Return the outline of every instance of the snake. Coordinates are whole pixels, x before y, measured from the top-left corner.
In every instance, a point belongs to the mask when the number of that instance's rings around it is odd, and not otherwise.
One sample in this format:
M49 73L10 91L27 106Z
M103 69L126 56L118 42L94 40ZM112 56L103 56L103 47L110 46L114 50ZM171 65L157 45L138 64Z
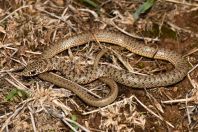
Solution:
M60 41L56 44L50 46L45 50L44 50L42 55L42 59L36 61L27 65L27 66L22 72L22 76L26 76L43 75L39 73L43 73L52 70L59 70L64 74L66 78L78 83L81 84L92 82L92 81L102 77L109 78L123 85L135 88L149 88L172 85L179 82L184 79L190 69L188 63L187 59L186 59L180 54L172 50L161 48L152 47L144 44L142 42L138 41L131 37L119 32L108 31L104 30L97 30L89 33L89 31L72 36L64 39ZM126 70L119 70L111 66L107 65L98 64L96 71L93 66L89 66L80 74L75 73L71 70L72 64L62 59L54 57L57 54L65 50L91 42L91 41L95 41L98 43L102 42L120 46L132 52L141 56L149 58L162 60L170 62L174 67L172 70L157 74L145 76L137 74L132 73ZM112 102L112 98L107 98L107 102ZM82 95L81 98L88 98L87 95ZM87 99L87 103L95 101ZM74 92L79 93L81 90L77 90ZM44 80L47 80L46 77L43 77Z

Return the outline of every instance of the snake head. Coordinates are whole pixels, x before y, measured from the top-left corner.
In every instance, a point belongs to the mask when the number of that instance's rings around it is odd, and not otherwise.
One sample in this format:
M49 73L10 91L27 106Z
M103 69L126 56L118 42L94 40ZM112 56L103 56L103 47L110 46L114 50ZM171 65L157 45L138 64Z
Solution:
M22 76L33 76L37 75L41 73L43 73L47 71L53 70L54 68L52 65L51 63L50 65L50 61L46 59L40 59L42 60L38 60L31 63L27 65L23 71L21 73Z

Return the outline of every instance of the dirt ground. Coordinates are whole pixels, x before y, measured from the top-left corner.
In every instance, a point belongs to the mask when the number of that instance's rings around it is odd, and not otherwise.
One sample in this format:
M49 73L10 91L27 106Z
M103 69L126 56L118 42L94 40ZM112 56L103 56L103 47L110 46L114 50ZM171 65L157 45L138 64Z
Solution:
M198 71L197 67L198 63L198 1L190 1L160 0L155 2L152 8L141 14L137 20L133 19L133 14L145 1L115 0L94 0L91 4L89 0L39 0L35 1L15 0L2 0L0 3L0 125L1 131L73 131L91 131L95 132L110 131L163 131L198 131L198 110L196 105L198 92ZM20 76L19 72L14 72L10 69L35 61L49 45L57 44L59 40L84 32L90 32L98 29L119 32L129 36L139 42L149 45L173 50L183 55L188 61L191 68L186 78L178 83L171 86L162 87L158 87L150 89L137 89L131 88L118 84L119 88L119 94L114 103L102 108L98 108L89 106L72 93L64 88L59 88L51 83L42 80L37 77L30 77L28 78ZM115 53L110 52L104 55L100 61L125 68L125 64L120 61L122 60L131 66L133 71L143 74L158 74L172 69L173 67L170 63L159 60L148 59L132 53L118 46L102 43L99 45L95 42L91 42L82 46L75 47L59 55L67 59L73 55L74 65L78 65L87 62L93 63L95 56L101 51L101 47L107 47ZM107 86L98 81L85 85L85 86L101 96L108 92ZM115 52L118 53L121 59L119 59Z

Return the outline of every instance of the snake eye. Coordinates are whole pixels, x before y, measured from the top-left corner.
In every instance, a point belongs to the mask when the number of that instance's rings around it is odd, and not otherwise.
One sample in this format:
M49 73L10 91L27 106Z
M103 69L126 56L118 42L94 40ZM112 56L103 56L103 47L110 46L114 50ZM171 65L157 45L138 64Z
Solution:
M35 75L36 73L36 71L34 70L32 71L30 71L30 75Z

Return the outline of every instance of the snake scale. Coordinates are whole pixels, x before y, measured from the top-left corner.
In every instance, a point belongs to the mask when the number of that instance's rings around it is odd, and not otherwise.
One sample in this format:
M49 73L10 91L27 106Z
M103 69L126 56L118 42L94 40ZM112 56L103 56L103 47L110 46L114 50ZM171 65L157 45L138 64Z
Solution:
M166 49L161 48L161 49L156 48L147 46L137 41L132 38L121 33L114 32L108 31L98 30L98 31L82 33L68 38L61 41L56 44L49 47L44 51L42 57L43 57L39 62L38 60L30 64L22 71L22 75L27 76L33 76L38 74L45 80L50 80L46 77L51 78L48 76L43 76L45 74L40 74L41 73L52 70L59 70L64 74L66 78L78 83L83 84L88 83L99 78L104 77L110 78L117 82L130 87L139 88L149 88L162 86L166 86L174 84L182 80L186 76L189 69L188 63L186 59L182 57L182 55L173 51ZM53 57L57 54L65 50L73 47L82 45L91 41L102 42L113 44L123 47L132 52L139 55L150 58L163 60L168 61L173 64L175 68L173 70L158 74L146 76L138 75L129 72L125 70L119 70L110 66L106 65L99 64L96 71L93 66L89 66L80 74L76 74L71 71L72 64L62 59ZM89 98L85 101L89 104L93 104L95 102ZM96 106L103 106L104 104L101 100ZM112 98L107 98L106 105L108 102L112 102ZM87 95L82 95L81 98L83 99L88 98ZM75 93L79 93L81 91L76 89ZM53 78L51 81L53 82Z

